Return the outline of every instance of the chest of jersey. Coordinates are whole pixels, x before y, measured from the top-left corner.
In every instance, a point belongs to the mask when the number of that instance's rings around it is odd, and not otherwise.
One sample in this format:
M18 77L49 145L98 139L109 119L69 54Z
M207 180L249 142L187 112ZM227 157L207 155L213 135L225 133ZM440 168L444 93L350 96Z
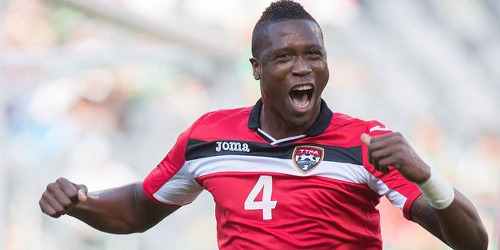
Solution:
M314 124L304 135L277 140L268 136L259 129L259 112L261 108L258 104L251 109L224 110L204 115L179 137L177 142L168 154L146 178L143 185L145 194L153 201L165 204L183 206L193 201L202 190L210 191L215 201L219 249L381 249L381 242L378 212L376 208L380 196L385 196L409 218L410 205L420 193L417 187L405 179L395 170L386 175L376 171L366 158L367 149L360 141L361 133L376 135L388 132L383 125L375 121L366 122L340 114L333 114L323 103L321 113ZM381 133L372 133L374 128Z
M335 147L318 145L290 145L276 146L247 142L212 142L190 141L188 148L189 155L183 168L191 172L198 183L213 195L216 205L216 216L220 232L240 235L244 232L249 237L267 237L272 234L272 239L260 239L266 242L279 240L282 235L293 236L294 244L309 244L335 239L339 242L359 242L359 238L379 240L378 212L375 208L379 196L368 187L370 175L360 163L360 149ZM353 231L360 234L352 234Z

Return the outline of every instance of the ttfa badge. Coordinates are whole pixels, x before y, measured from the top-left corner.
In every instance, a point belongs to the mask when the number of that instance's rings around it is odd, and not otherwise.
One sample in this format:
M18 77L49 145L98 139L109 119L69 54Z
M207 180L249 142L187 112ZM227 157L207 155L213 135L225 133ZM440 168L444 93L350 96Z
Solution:
M296 146L292 155L292 160L294 164L301 172L305 174L309 172L320 164L323 159L324 155L324 149L319 147L313 146L302 146Z

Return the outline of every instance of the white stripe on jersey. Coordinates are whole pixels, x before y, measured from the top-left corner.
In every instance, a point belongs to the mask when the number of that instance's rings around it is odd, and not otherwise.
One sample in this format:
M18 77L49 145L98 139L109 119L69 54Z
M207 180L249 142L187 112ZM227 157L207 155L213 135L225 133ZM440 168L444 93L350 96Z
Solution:
M237 155L220 155L222 156L207 157L186 161L184 167L193 174L193 178L197 178L205 175L226 172L267 172L285 174L295 176L320 176L353 183L365 183L370 175L363 166L347 163L332 162L323 160L316 168L306 174L304 174L295 168L291 159L284 159L269 157Z
M262 157L239 155L222 155L220 156L206 157L187 161L178 173L162 186L153 196L160 201L169 204L183 205L191 203L199 194L204 189L194 180L196 178L215 173L234 172L259 172L276 173L297 176L318 176L358 184L367 184L372 190L380 195L386 195L393 205L401 209L406 201L406 198L398 192L389 188L383 181L375 177L361 165L328 161L323 160L319 165L311 171L305 174L295 168L291 159L284 159L269 157Z

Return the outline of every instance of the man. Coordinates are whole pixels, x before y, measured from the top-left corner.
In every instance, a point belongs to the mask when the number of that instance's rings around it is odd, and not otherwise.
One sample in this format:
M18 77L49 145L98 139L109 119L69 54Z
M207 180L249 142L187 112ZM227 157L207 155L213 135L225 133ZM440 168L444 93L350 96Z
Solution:
M484 226L471 202L441 179L421 160L401 134L391 132L378 122L364 121L331 111L321 97L329 77L322 32L316 21L297 3L290 1L279 1L270 5L255 26L252 41L252 65L254 78L260 81L262 98L252 107L211 112L201 117L178 138L177 142L165 158L142 182L90 194L84 185L76 185L62 178L48 185L40 201L42 211L55 218L67 213L100 230L113 233L129 233L145 231L182 206L191 203L203 189L209 190L215 200L219 249L382 249L378 211L375 207L383 194L402 211L405 217L416 222L455 249L486 249L488 242Z

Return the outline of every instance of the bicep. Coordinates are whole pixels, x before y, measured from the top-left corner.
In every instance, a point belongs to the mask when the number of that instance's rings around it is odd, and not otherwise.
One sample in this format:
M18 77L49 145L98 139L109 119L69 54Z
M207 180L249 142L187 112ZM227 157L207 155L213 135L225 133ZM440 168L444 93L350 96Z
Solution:
M180 206L164 204L160 204L152 201L144 194L142 182L134 184L134 203L136 214L139 220L137 227L138 231L143 232L152 227L158 223L166 217L177 210Z

